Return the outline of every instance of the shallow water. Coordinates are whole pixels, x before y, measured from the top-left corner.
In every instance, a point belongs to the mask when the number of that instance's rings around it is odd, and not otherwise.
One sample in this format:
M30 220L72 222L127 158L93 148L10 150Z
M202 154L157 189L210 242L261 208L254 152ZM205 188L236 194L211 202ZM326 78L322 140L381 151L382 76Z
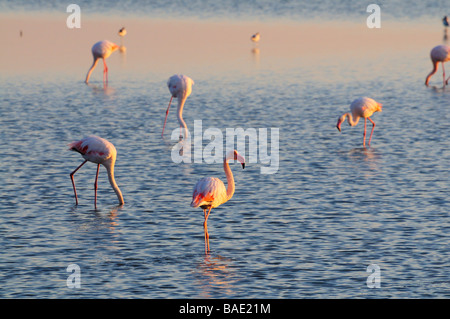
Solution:
M108 60L110 85L102 85L100 65L94 72L89 86L82 82L92 59L89 51L93 41L83 41L83 34L71 35L72 51L49 43L37 48L34 34L43 30L45 23L35 30L25 30L23 38L2 33L9 46L3 51L0 93L1 160L0 229L2 249L0 268L0 297L7 298L341 298L441 298L450 297L448 238L450 131L448 112L450 88L442 89L440 70L432 79L430 89L422 84L431 67L428 55L432 45L442 43L442 28L406 24L385 26L375 35L357 23L335 26L324 24L260 23L270 35L258 47L257 54L249 40L250 25L245 22L198 23L182 21L144 43L139 41L155 23L164 26L164 21L157 22L142 20L128 21L132 31L125 37L126 53L115 52ZM195 182L206 175L225 179L221 163L174 163L170 155L175 142L170 140L170 133L178 129L174 106L169 114L164 140L160 136L169 97L166 81L173 73L185 73L195 80L192 95L188 98L183 115L191 131L195 120L202 120L203 130L234 128L279 128L279 167L275 174L261 174L262 162L248 163L245 169L231 163L237 190L230 201L212 211L208 224L212 252L204 255L203 211L189 207ZM124 195L125 206L116 208L117 199L102 167L99 179L98 210L93 206L95 165L89 162L75 176L80 203L76 207L69 175L82 161L80 155L67 150L68 143L93 133L109 140L117 147L116 179ZM366 94L383 104L383 111L372 116L377 125L370 148L362 148L363 121L353 128L343 124L341 134L335 128L337 117L348 110L352 100ZM368 289L366 268L373 263L381 267L381 289ZM66 284L68 265L78 264L81 272L81 289L69 289ZM181 45L165 40L189 23L196 31ZM203 37L219 29L224 33L219 44L202 41ZM296 34L303 36L300 43L286 41ZM96 22L87 20L84 33ZM238 33L244 33L243 41L235 38ZM104 23L102 32L113 25ZM55 29L57 35L68 31Z
M259 0L247 0L243 1L229 0L218 1L210 0L193 0L188 2L160 0L147 1L141 0L117 1L98 0L94 1L83 0L76 1L84 13L91 14L118 15L122 17L128 15L136 15L154 18L183 18L190 17L197 19L215 20L219 19L254 20L308 20L315 19L322 21L327 19L345 21L350 20L365 21L366 15L366 9L369 4L376 3L382 10L383 19L413 21L430 18L435 19L448 13L448 2L444 0L411 0L406 3L401 0L380 0L375 2L367 1L340 1L324 0L312 2L299 0L283 1ZM67 1L53 0L42 1L38 0L3 0L0 4L0 12L65 12L68 5Z

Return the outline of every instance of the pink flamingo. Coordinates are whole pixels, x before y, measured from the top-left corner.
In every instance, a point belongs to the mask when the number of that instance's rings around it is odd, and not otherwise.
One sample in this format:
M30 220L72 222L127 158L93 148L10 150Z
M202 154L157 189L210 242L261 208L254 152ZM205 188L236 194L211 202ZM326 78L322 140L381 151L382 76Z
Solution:
M187 138L187 127L182 117L182 113L184 105L186 100L190 95L192 91L192 85L194 85L194 81L187 76L183 75L176 75L171 76L167 83L170 92L172 96L171 96L168 107L166 113L164 124L161 137L163 135L166 122L172 100L174 97L178 99L177 115L180 127L184 128L184 137ZM180 140L183 138L180 136Z
M191 207L202 207L204 214L204 219L205 249L206 254L209 250L209 235L207 229L207 220L212 209L226 202L231 199L235 191L235 185L233 175L228 163L229 160L237 160L241 163L243 168L245 168L245 160L235 149L234 151L230 151L224 159L223 165L227 180L228 187L225 188L224 184L220 179L212 177L201 178L194 187L193 198L191 203Z
M104 165L107 171L109 181L119 200L120 205L124 204L123 196L114 178L114 169L117 151L113 144L106 140L97 136L89 136L77 141L73 142L68 145L70 150L79 152L85 160L82 164L77 167L70 175L74 191L76 201L76 205L78 205L78 201L76 189L73 175L88 161L92 162L97 164L97 172L94 186L95 194L95 208L97 208L96 202L97 200L97 189L99 170L100 164Z
M346 116L350 126L354 126L358 124L360 117L364 118L364 131L363 146L365 146L366 132L367 118L373 125L372 130L370 136L368 145L370 146L372 135L375 127L375 123L370 117L373 113L378 111L382 112L382 104L377 102L370 98L366 97L362 97L355 100L351 103L350 108L351 112L348 112L344 114L339 118L336 126L339 131L341 131L341 125L343 121L344 123Z
M106 77L106 84L108 81L108 68L105 61L115 50L119 49L119 46L107 40L103 40L98 42L94 44L92 48L92 52L94 60L92 65L88 71L86 76L85 83L88 83L91 74L93 70L96 66L100 58L103 59L104 68L103 73L103 81L105 82Z
M445 78L445 73L444 62L450 61L450 46L446 45L438 45L431 50L430 55L432 62L433 66L433 70L430 72L426 78L425 85L428 86L429 81L432 75L433 75L437 72L438 64L440 61L442 63L443 75L443 80L444 86L449 83L448 82L450 78L450 76L446 81Z

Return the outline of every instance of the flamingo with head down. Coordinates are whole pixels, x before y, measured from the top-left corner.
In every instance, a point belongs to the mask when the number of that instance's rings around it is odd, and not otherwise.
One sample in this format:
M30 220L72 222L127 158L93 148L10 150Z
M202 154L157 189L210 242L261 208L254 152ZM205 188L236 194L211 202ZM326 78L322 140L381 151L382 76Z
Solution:
M104 68L103 73L103 82L108 82L108 68L105 60L115 51L120 48L118 45L107 40L103 40L98 42L93 45L92 50L92 54L94 59L93 63L88 72L86 76L85 83L88 83L90 77L92 72L97 65L99 59L103 59Z
M428 86L429 81L432 75L436 73L438 68L438 64L440 63L442 64L443 74L443 80L444 86L448 84L450 77L446 80L445 77L445 72L444 63L448 61L450 61L450 46L446 45L438 45L431 50L430 55L431 60L433 65L433 70L428 74L426 78L425 85Z
M188 135L187 127L185 122L182 117L183 108L186 100L190 95L192 91L192 86L194 85L194 81L189 77L185 75L179 75L177 74L170 77L167 83L171 96L168 107L166 111L165 119L161 136L163 136L169 110L173 98L177 98L178 102L177 115L180 127L184 129L184 138L186 139ZM180 140L183 138L180 136Z
M355 100L351 103L350 108L351 112L348 112L339 117L336 127L341 132L341 124L347 119L350 126L354 126L358 124L360 117L364 118L364 125L363 146L365 146L366 135L366 131L367 119L373 124L372 130L370 136L368 144L370 146L372 135L375 127L375 123L370 117L374 113L382 110L382 104L377 102L370 98L366 97L362 97Z
M70 175L76 200L76 205L78 205L78 198L73 175L87 162L89 161L97 164L97 170L94 187L95 195L94 204L96 209L98 181L98 179L100 164L102 164L107 170L109 181L119 200L120 205L124 204L123 196L114 178L114 170L117 151L113 144L108 141L107 140L97 136L89 136L77 141L73 142L68 145L70 150L75 151L81 154L85 161L74 170Z

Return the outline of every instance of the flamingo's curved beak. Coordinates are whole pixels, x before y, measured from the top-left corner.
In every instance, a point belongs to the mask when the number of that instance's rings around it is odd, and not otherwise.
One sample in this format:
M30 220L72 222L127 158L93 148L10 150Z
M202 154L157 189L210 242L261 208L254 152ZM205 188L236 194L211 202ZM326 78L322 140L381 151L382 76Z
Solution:
M241 164L244 170L245 166L245 158L238 154L236 150L234 152L234 160L238 160Z
M339 119L336 126L339 131L341 132L341 123L343 123L339 120L341 119Z

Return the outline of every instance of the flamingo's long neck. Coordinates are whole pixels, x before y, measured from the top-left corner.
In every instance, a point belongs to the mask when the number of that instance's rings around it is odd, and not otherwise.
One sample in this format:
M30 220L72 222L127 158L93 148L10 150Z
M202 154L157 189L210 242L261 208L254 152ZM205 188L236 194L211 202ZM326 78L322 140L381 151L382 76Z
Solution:
M107 163L103 166L105 166L107 170L108 176L109 181L119 200L120 205L123 205L124 203L123 197L121 192L115 180L114 175L114 163L111 164Z
M93 70L96 66L98 62L99 58L97 57L95 57L92 65L88 71L87 75L86 76L85 83L88 83L90 77Z
M349 113L345 113L341 118L341 122L345 121L346 117L348 121L348 123L351 125L349 126L354 126L358 123L360 118L359 116L355 116L355 118L354 119L351 112L347 112Z
M183 127L184 131L184 137L186 140L188 132L186 123L185 122L182 117L183 108L187 97L184 93L183 95L178 96L178 101L177 116L180 126Z
M428 75L426 79L425 84L428 85L429 80L433 74L434 75L437 71L438 67L438 63L440 62L434 60L432 61L433 65L433 69Z
M227 200L231 199L235 191L235 185L234 178L229 165L228 162L228 158L226 158L223 165L227 180Z

